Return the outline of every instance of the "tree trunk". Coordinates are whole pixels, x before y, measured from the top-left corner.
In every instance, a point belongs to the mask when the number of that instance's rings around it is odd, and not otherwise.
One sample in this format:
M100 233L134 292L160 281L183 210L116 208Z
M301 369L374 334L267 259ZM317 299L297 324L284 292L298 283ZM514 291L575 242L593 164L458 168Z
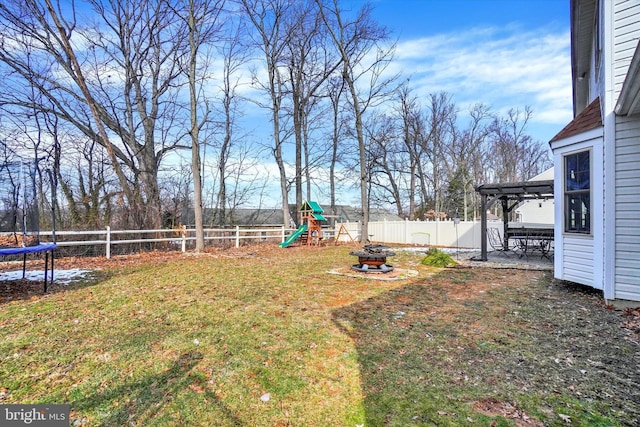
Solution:
M369 240L368 234L369 212L369 202L368 193L369 175L366 144L363 133L362 114L354 82L348 79L347 83L349 87L353 101L353 105L355 117L355 123L359 154L360 189L362 220L360 242L366 244Z
M190 129L189 133L191 137L191 168L193 177L194 195L194 210L196 237L195 246L195 253L200 253L204 251L204 236L203 211L201 165L199 133L200 125L198 118L198 109L197 105L198 99L196 81L198 51L200 34L196 22L195 9L194 0L189 0L189 7L188 25L189 29L189 44L190 52L188 78L189 82L190 104Z

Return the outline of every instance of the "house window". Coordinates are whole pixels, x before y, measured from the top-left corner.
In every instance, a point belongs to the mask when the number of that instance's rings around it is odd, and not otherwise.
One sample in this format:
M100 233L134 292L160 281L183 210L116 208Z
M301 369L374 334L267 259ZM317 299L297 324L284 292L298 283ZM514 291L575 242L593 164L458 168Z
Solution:
M589 234L591 231L590 225L591 199L590 176L590 150L570 154L565 156L564 169L565 178L564 186L565 208L565 232Z

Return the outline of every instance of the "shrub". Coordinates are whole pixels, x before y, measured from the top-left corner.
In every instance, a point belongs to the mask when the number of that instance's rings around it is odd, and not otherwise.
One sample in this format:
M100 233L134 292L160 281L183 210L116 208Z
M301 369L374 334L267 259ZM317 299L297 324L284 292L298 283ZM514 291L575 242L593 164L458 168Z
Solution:
M440 250L435 248L430 248L427 253L425 258L422 259L421 264L434 267L442 267L453 266L457 264L455 260L452 257Z

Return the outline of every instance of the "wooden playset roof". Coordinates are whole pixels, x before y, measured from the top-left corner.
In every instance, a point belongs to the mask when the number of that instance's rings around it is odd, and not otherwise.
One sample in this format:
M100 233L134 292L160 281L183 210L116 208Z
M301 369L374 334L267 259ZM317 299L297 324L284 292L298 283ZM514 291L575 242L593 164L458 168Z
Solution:
M311 212L311 216L316 219L322 221L326 221L326 218L322 214L324 211L317 202L313 201L304 201L300 209L301 212Z
M301 207L300 206L300 211L311 211L312 213L321 214L324 212L323 210L317 202L313 201L304 201Z

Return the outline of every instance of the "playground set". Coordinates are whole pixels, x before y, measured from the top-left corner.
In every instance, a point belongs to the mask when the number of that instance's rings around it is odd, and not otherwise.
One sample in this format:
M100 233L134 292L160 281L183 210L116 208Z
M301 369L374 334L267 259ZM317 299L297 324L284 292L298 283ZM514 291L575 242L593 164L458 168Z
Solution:
M288 247L298 240L300 244L313 245L318 245L322 239L321 221L326 221L326 216L324 215L324 211L316 201L304 201L299 210L300 225L297 230L293 233L284 241L278 246L282 248Z
M309 246L314 245L319 245L323 238L321 221L327 221L327 218L338 218L338 215L327 215L317 202L313 201L304 201L299 210L300 225L297 230L287 237L283 242L279 244L279 247L284 248L296 243ZM343 223L338 232L335 236L335 242L339 242L341 235L349 238L348 242L354 243L355 241Z
M54 259L54 250L58 247L55 243L55 224L53 228L54 243L44 243L40 241L39 230L39 216L35 178L36 168L35 162L23 160L5 161L0 163L0 257L7 257L22 255L22 270L24 279L26 271L26 258L28 254L45 253L44 291L47 292L49 263L49 253L51 253L51 267L50 278L53 283Z

